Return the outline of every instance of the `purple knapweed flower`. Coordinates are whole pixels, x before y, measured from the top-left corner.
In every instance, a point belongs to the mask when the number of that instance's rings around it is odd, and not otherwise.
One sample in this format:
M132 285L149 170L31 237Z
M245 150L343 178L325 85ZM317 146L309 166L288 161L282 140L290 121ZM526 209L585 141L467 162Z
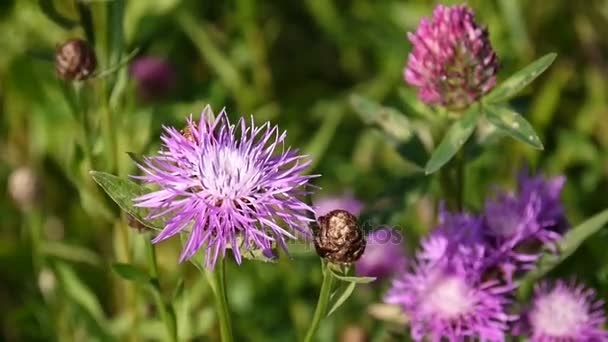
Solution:
M406 268L407 260L404 250L403 236L397 229L383 227L372 232L366 238L367 244L364 252L360 259L356 262L355 267L356 273L360 276L375 277L380 279L389 277Z
M530 342L561 342L565 341L596 342L608 341L608 331L603 328L606 321L603 309L603 301L597 300L595 291L573 282L569 284L563 281L558 281L552 286L545 281L535 288L535 295L531 306L522 316L514 330L516 334L528 336Z
M142 100L147 101L154 100L155 98L167 95L176 86L177 76L175 71L171 64L161 58L149 56L145 56L139 58L132 63L130 70L130 74L136 82L138 95Z
M334 210L345 210L358 217L363 208L363 203L357 199L350 193L346 193L342 195L335 195L331 196L321 197L317 199L313 202L313 206L317 217L323 216Z
M486 260L488 253L482 240L479 236L480 219L467 214L451 214L443 212L440 224L422 244L422 250L417 254L415 263L410 266L410 270L395 278L391 287L384 298L387 303L400 305L410 320L411 334L415 341L442 341L463 341L477 339L484 341L504 341L509 322L513 319L506 311L513 285L504 284L498 279L487 277L488 266Z
M408 33L408 37L413 45L404 74L407 83L419 89L418 96L423 102L433 105L441 105L451 109L460 110L466 108L492 89L496 83L496 74L499 68L498 59L490 43L487 30L476 23L473 10L464 5L448 6L438 5L434 10L432 19L423 17L415 33Z
M144 174L138 177L146 183L156 185L159 189L134 199L136 206L151 209L149 219L166 218L165 227L152 242L156 243L179 233L188 232L189 236L181 254L180 261L192 258L197 251L204 248L207 267L213 268L220 253L223 258L227 248L231 248L237 263L241 262L241 250L259 249L266 252L272 249L274 243L286 249L286 238L295 239L296 232L310 237L307 225L311 220L305 215L313 210L297 197L305 194L304 188L311 177L301 173L311 163L296 151L283 146L287 134L268 122L256 127L252 117L250 122L242 118L235 124L231 124L224 110L214 119L211 109L208 105L204 110L198 123L190 118L185 130L181 132L171 127L164 127L163 147L156 156L147 157L139 167Z
M511 281L515 273L519 270L525 271L533 268L535 262L540 257L543 245L551 250L555 250L555 245L562 237L562 233L568 226L559 196L564 183L564 177L558 177L551 179L540 177L528 178L523 172L519 178L520 182L516 193L501 193L494 199L487 202L485 206L484 220L485 226L483 230L490 246L494 249L494 260L499 266L507 280Z

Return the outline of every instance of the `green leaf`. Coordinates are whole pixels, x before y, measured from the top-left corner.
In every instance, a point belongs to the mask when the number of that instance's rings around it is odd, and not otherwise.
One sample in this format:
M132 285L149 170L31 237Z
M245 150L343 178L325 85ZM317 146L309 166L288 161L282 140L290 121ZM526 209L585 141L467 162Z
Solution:
M534 280L538 279L554 268L574 253L583 242L608 224L608 208L590 218L567 232L562 240L558 245L559 254L555 255L551 253L547 253L540 261L538 266L535 270L530 272L525 278L529 280Z
M327 314L327 318L329 316L345 303L348 298L352 295L357 284L358 283L352 282L350 282L344 289L341 293L340 295L332 305L330 309Z
M499 130L522 142L523 142L539 150L543 150L543 144L530 123L518 113L504 106L497 106L487 105L483 110L489 122L490 122Z
M151 279L150 275L144 270L136 266L130 264L122 263L114 263L112 266L113 271L117 274L124 279L144 284L150 283Z
M374 277L363 277L349 276L343 275L336 273L336 269L335 271L336 265L331 264L328 268L327 268L330 272L332 276L340 280L351 283L360 284L365 284L370 283L376 280L376 278ZM346 270L342 272L346 273L348 271Z
M554 61L557 56L557 53L550 53L533 62L501 83L489 94L483 98L486 103L497 103L506 101L514 96L544 72Z
M58 25L67 30L71 30L78 25L78 21L64 16L56 9L53 0L39 0L39 5L41 10L47 17Z
M86 311L91 317L100 322L105 321L105 316L101 306L93 292L82 282L71 268L64 264L58 263L56 267L58 278L66 295Z
M350 98L350 104L353 109L367 125L375 126L382 132L388 143L395 146L396 149L402 157L420 167L424 164L428 157L425 147L418 135L414 133L417 127L404 114L393 108L383 106L377 103L358 95L353 94Z
M102 260L96 252L81 246L69 244L69 243L61 241L45 241L45 243L41 245L41 252L47 256L54 257L70 261L86 263L94 266L98 266L102 265Z
M135 207L132 200L136 197L143 195L149 192L146 188L131 181L130 180L122 179L114 175L98 171L91 171L90 173L93 178L122 210L123 210L135 218L139 222L147 227L157 230L161 230L165 226L164 221L162 218L151 220L146 219L147 213L148 213L146 209Z
M430 174L436 172L454 156L469 138L475 129L480 112L478 105L472 105L461 119L455 122L449 129L441 142L432 155L425 168L425 173Z
M350 102L352 107L365 123L369 125L376 125L384 131L389 136L396 140L401 142L408 141L412 136L412 130L410 122L407 117L394 108L385 107L358 95L353 94L350 98Z

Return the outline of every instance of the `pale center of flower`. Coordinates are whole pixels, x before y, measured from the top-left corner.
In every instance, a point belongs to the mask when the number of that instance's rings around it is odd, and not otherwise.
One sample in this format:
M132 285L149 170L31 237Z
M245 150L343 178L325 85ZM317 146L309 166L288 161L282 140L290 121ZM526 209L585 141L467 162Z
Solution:
M535 308L532 312L530 318L532 324L535 329L542 334L556 337L569 336L578 331L581 326L588 318L587 310L583 302L579 301L574 297L567 293L553 292L538 299L536 303Z
M466 313L470 310L474 302L468 286L462 278L454 276L438 278L435 282L430 284L431 286L426 295L423 303L423 307L426 312L440 315L446 318L453 318Z
M230 147L219 147L218 149L212 150L202 155L200 166L200 174L201 184L203 188L211 192L218 202L225 199L230 200L235 200L251 194L257 185L260 174L258 168L253 161L237 149Z

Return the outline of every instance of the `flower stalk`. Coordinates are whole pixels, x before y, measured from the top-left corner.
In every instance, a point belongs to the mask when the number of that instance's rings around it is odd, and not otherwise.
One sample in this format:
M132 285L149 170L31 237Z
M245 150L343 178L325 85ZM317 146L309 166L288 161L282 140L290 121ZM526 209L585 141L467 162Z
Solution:
M322 283L316 308L313 317L311 324L308 330L304 341L307 342L313 341L320 324L321 320L326 316L332 288L333 287L334 279L329 269L329 263L322 260L322 269L323 279Z
M218 258L214 269L205 268L204 272L208 282L213 292L220 328L221 342L232 342L233 340L231 320L226 290L225 262L222 258Z

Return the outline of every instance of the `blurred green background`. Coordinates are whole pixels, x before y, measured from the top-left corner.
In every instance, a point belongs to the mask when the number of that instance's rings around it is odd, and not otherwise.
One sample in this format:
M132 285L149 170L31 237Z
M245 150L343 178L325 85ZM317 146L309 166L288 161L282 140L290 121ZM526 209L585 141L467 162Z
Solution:
M146 267L144 253L148 236L132 228L89 177L88 170L97 169L125 176L136 171L126 152L151 153L158 149L161 124L183 126L190 112L196 116L208 102L216 111L225 106L232 117L252 114L258 123L270 120L288 131L289 143L314 157L314 173L320 173L318 197L351 191L366 204L365 218L373 225L389 223L403 229L411 253L418 237L432 227L438 188L433 177L426 177L404 158L377 128L366 125L348 99L354 93L399 110L416 123L434 114L415 99L415 91L405 85L402 75L410 46L405 33L414 29L422 16L429 16L436 1L306 0L301 1L85 0L4 0L0 2L0 234L0 341L48 340L73 341L114 340L162 340L165 332L151 294L142 285L121 279L110 269L113 262L129 262ZM477 13L477 20L489 27L491 40L501 60L500 80L548 52L558 52L556 63L512 103L533 125L546 146L541 152L506 138L485 148L467 167L466 201L469 209L479 209L495 184L513 185L515 172L524 165L549 175L566 174L568 179L562 199L574 224L608 206L608 1L472 0L467 2ZM228 283L236 341L288 341L301 339L311 319L321 277L316 256L305 253L272 265L247 261L240 266L230 263ZM219 340L210 290L192 264L178 264L179 240L158 244L162 297L175 306L180 340ZM107 75L87 82L80 95L88 110L84 118L74 115L71 87L56 77L52 58L56 46L73 37L87 37L80 25L66 30L48 17L60 15L68 23L90 12L99 69ZM400 329L370 314L370 305L380 302L385 284L357 288L354 298L322 324L318 339L332 341L355 335L386 341ZM608 297L608 233L604 228L551 274L576 276ZM152 100L139 98L126 66L133 51L138 55L164 58L175 68L177 80L174 89ZM25 177L25 204L9 190L9 179L19 169Z

